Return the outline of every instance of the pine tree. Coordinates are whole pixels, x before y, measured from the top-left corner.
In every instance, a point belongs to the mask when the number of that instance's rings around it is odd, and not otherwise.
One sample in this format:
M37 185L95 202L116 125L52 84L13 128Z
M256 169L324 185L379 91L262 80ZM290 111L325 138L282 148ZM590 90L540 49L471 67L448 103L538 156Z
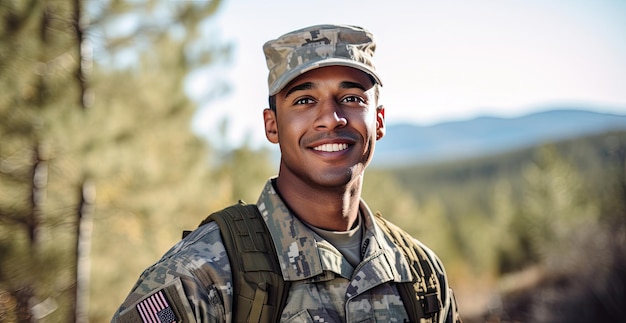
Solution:
M220 196L220 182L212 181L206 143L192 134L189 125L196 106L186 96L183 85L190 70L216 63L228 56L229 47L207 38L200 30L201 24L215 14L221 1L183 2L153 1L136 2L60 0L56 1L14 0L0 3L0 146L0 252L0 321L107 321L140 271L176 240L181 230L197 223L207 210L230 202L231 195ZM131 22L129 28L121 28L121 21ZM98 277L89 287L89 277Z
M522 214L523 226L530 244L531 250L540 261L549 265L553 258L563 262L563 257L551 257L555 255L563 255L567 253L577 230L585 229L596 224L600 215L600 210L597 204L586 197L585 190L585 185L578 171L560 156L553 146L547 145L538 150L535 162L526 167L523 174L526 181Z

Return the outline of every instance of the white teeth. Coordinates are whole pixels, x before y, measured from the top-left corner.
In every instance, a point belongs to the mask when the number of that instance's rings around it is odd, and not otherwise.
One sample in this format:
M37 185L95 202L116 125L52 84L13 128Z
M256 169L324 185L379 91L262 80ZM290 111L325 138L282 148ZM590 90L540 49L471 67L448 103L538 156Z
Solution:
M348 148L348 144L343 143L345 144L325 144L312 148L317 151L330 152L335 152L347 149Z

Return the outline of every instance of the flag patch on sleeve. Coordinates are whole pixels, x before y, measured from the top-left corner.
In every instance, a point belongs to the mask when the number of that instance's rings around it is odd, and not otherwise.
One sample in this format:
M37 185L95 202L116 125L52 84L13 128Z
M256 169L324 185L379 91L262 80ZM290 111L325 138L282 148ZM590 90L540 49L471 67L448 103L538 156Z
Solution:
M137 304L136 307L144 323L173 323L179 321L174 312L163 292L163 290L161 290Z
M180 278L176 278L167 284L138 300L132 305L122 311L115 322L121 323L196 323L195 318L186 296L185 296Z

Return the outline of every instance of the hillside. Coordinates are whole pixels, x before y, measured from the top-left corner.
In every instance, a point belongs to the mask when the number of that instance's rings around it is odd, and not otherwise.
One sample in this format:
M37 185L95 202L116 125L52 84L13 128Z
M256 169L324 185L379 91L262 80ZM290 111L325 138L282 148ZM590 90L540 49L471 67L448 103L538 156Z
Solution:
M483 117L462 121L449 122L428 126L422 126L411 124L389 124L386 135L377 145L377 152L372 165L379 167L400 166L488 155L519 148L529 147L545 142L569 139L606 132L606 131L626 129L626 115L602 113L580 110L551 110L513 118Z
M466 197L470 195L484 196L484 185L490 185L499 178L505 178L513 183L520 181L523 169L536 160L540 147L550 145L560 157L573 167L581 171L581 176L592 186L594 181L600 180L609 168L620 164L614 159L625 153L626 131L609 131L604 133L589 135L571 139L558 140L523 148L507 150L489 155L455 159L438 162L388 167L383 170L392 175L417 197L422 196L428 192L440 190L453 190L461 192ZM464 190L466 184L477 185L471 191Z
M451 280L466 322L616 322L625 315L624 294L613 286L624 286L626 226L625 174L626 156L626 130L559 140L491 155L375 170L397 181L416 202L418 215L401 223L423 241L437 250L451 274ZM464 262L474 269L469 277L458 276L458 262ZM487 291L483 290L488 284L477 278L492 272L496 281ZM441 235L452 237L447 244L440 239Z

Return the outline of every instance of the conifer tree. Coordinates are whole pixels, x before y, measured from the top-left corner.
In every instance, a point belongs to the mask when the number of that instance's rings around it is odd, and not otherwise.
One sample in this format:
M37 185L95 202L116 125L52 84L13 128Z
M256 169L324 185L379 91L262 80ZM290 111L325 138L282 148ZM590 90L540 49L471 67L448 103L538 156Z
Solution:
M136 2L61 0L56 1L9 0L0 2L0 153L0 252L0 319L4 321L107 321L136 278L136 274L177 239L181 229L194 225L207 210L230 202L232 195L220 195L220 182L212 181L207 160L207 145L190 131L190 123L196 105L187 98L184 89L185 78L191 70L217 63L229 55L229 47L203 35L200 25L216 13L220 1L185 2L151 1ZM89 286L89 277L97 277Z
M598 204L586 198L584 182L577 170L560 156L553 146L547 145L539 148L535 162L526 167L523 174L526 181L522 214L524 226L533 252L542 262L548 263L553 259L557 259L552 255L563 255L569 248L572 236L576 231L596 224L600 214Z

